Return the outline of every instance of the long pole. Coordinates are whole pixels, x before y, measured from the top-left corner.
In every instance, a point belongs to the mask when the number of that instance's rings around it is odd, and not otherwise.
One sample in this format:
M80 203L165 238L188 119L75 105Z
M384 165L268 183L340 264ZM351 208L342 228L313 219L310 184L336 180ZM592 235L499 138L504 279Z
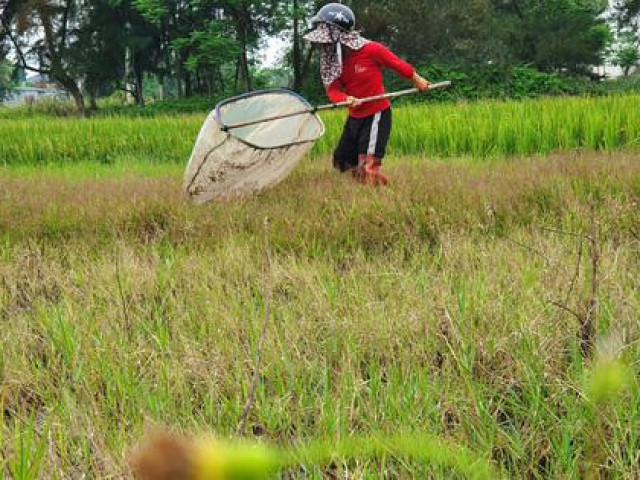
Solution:
M225 132L231 130L255 125L272 121L284 119L307 114L311 114L322 111L340 108L348 107L352 104L347 101L343 102L318 106L303 110L246 122L237 123L229 125L225 125L220 128ZM365 103L388 99L392 99L421 92L417 87L399 91L360 99L360 103ZM430 84L428 91L445 88L451 86L451 80L437 83Z

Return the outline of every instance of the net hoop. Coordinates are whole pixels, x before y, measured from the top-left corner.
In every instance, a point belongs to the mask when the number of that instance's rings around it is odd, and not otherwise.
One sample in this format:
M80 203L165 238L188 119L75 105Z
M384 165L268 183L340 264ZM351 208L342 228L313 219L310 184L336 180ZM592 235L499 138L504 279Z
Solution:
M294 92L284 89L275 89L249 93L220 102L208 116L200 131L185 173L184 184L185 193L198 205L213 200L253 195L257 192L274 186L285 179L319 138L325 133L325 125L306 100ZM305 114L225 131L225 126L301 111Z

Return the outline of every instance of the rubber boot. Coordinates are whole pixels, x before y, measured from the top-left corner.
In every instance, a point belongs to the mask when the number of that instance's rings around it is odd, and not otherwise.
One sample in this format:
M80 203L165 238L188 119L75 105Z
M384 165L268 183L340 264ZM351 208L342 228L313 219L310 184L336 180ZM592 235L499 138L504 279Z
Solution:
M382 172L381 168L382 160L372 155L361 155L359 167L361 171L361 182L371 186L389 186L389 178Z
M358 160L358 166L352 168L348 171L351 175L353 179L359 183L366 184L366 155L359 155Z

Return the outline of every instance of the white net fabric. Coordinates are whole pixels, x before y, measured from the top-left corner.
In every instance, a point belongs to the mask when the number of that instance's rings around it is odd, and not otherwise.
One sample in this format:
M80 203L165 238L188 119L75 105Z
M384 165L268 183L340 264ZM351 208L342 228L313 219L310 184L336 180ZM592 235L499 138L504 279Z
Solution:
M201 204L211 200L248 195L276 185L289 175L316 140L324 134L324 125L317 115L310 113L223 131L223 127L307 110L311 107L304 99L291 92L277 91L258 92L223 102L209 115L200 132L185 174L185 192L195 202Z

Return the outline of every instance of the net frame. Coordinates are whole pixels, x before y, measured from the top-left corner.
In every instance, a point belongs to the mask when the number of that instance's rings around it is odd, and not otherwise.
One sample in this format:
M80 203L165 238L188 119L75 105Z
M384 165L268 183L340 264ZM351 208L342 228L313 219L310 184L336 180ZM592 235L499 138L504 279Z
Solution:
M200 131L185 173L184 191L197 205L213 200L249 196L279 183L288 176L326 130L323 122L309 102L297 93L287 89L270 89L247 93L222 101L209 114ZM260 101L260 97L265 97L264 102L268 102L269 97L290 101L286 119L263 122L244 128L227 128L230 109L235 103L242 108L243 102ZM275 144L261 143L259 138L252 138L251 133L256 131L270 140L270 129L285 131L287 124L301 125L297 135ZM256 103L267 118L270 114L268 105ZM255 117L247 120L262 120L259 112ZM287 122L278 127L272 122Z
M325 134L326 130L324 123L316 114L317 109L312 106L306 99L296 92L292 90L284 88L278 88L274 89L268 89L246 93L221 101L215 106L216 117L223 130L227 125L222 118L222 109L226 106L242 100L249 99L253 97L261 96L271 94L286 94L291 97L293 97L300 101L307 110L300 110L301 115L313 115L321 126L321 131L315 140L307 140L295 142L289 142L286 144L275 148L281 148L287 146L299 145L316 141ZM262 150L274 148L275 147L264 147L248 141L240 136L230 133L236 138L247 145L253 148ZM228 133L235 131L233 130L227 130ZM277 121L281 119L270 120Z

